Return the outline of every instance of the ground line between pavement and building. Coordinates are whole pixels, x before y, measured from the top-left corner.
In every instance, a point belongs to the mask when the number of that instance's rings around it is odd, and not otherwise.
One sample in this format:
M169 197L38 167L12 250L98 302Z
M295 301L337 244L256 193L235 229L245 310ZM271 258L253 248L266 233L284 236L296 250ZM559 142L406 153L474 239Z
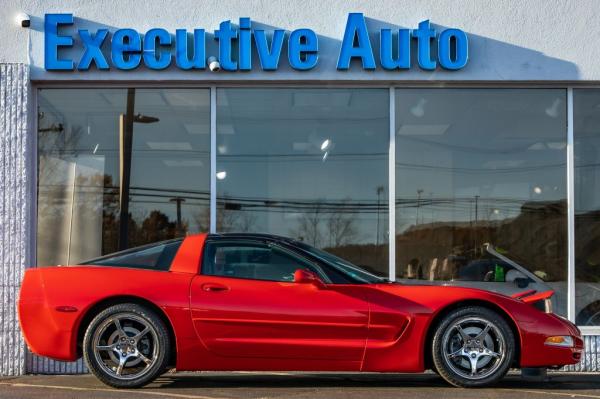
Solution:
M33 384L19 383L10 383L0 382L0 385L6 385L14 387L29 388L62 389L76 391L92 391L116 393L131 394L131 390L122 390L106 388L73 387L50 385ZM216 399L216 397L172 393L151 391L135 390L136 394L150 395L168 397L175 397L189 399ZM218 399L228 399L225 397L218 397Z
M553 392L533 390L512 389L510 388L499 388L499 390L506 391L517 392L529 394L533 394L561 396L575 397L586 398L600 399L600 395L585 394L581 394L564 392Z

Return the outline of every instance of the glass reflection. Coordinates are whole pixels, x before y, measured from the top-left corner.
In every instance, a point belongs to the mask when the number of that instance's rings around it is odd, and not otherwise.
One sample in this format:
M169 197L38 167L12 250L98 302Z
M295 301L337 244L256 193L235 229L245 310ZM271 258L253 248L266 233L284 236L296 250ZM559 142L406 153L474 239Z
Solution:
M574 91L575 189L575 233L576 321L578 325L587 326L600 326L600 247L597 242L600 237L600 90L594 89L578 89Z
M388 91L383 89L218 89L217 97L217 231L265 232L290 236L329 251L379 273L387 273L387 195L389 130Z
M494 290L509 294L529 289L556 289L555 306L559 314L566 314L567 237L566 210L566 90L539 89L397 89L396 94L396 257L397 278L407 281L417 279L421 282L463 285Z
M39 93L38 136L38 265L71 264L126 248L206 230L209 224L205 216L209 203L209 90L163 89L41 89Z

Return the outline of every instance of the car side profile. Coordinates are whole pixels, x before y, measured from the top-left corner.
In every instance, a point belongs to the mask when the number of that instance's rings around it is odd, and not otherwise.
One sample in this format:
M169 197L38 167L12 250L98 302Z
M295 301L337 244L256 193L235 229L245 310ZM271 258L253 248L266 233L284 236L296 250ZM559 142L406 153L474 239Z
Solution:
M200 234L140 247L92 260L79 265L32 268L25 273L18 304L20 323L28 346L34 353L60 360L73 361L83 356L91 372L104 383L117 388L140 387L150 382L168 369L197 370L420 372L431 368L452 385L463 387L484 386L498 382L511 367L556 367L579 363L583 349L581 333L572 323L552 313L548 304L553 291L537 292L529 290L511 296L465 287L400 284L388 281L333 255L292 239L267 234Z

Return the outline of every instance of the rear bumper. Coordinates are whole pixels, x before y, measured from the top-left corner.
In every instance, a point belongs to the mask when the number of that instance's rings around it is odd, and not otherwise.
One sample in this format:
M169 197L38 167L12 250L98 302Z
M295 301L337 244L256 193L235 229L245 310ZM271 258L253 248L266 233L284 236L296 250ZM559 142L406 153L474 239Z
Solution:
M51 307L46 300L43 281L41 274L30 268L25 274L17 306L20 326L26 343L31 351L36 354L63 361L75 361L78 357L72 326L76 323L80 312L61 312Z

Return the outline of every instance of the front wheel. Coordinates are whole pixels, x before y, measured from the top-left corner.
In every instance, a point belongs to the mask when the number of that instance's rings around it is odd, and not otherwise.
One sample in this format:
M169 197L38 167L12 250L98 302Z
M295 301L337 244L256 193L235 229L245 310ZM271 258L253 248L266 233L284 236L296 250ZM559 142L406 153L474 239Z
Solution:
M502 316L486 307L470 306L457 309L451 312L440 321L434 334L432 346L432 355L435 368L446 381L455 386L462 387L479 387L493 384L500 380L507 372L513 361L515 350L514 336L511 329Z
M91 322L86 331L83 344L84 357L91 372L102 382L110 386L118 388L137 388L149 383L165 371L169 359L170 347L168 330L161 318L150 310L137 304L129 303L112 306L99 313Z

